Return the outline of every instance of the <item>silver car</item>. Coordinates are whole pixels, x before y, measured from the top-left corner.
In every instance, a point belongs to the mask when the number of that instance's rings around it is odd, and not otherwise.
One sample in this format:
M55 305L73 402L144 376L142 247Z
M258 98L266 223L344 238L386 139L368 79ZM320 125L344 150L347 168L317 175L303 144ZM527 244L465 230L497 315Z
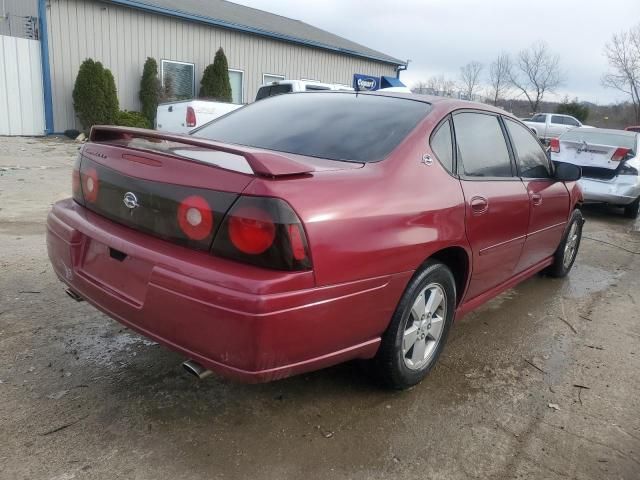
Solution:
M640 207L640 158L637 154L640 150L640 134L636 132L596 128L577 128L563 134L558 138L552 139L550 143L551 157L553 161L572 163L582 167L582 177L579 181L583 191L585 202L602 203L623 207L627 217L637 218Z

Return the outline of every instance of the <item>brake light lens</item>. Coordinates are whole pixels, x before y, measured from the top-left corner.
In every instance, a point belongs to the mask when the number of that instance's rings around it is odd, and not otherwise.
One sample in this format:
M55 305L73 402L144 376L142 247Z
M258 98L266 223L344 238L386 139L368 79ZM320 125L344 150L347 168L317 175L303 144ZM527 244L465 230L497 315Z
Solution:
M80 173L81 185L83 196L85 201L93 203L97 201L99 189L99 181L98 174L95 168L91 168L83 169Z
M264 197L241 196L227 214L220 227L213 242L212 254L259 266L274 269L296 271L309 269L311 265L307 240L303 227L297 215L287 203L279 199Z
M83 204L81 184L80 170L81 158L79 154L74 163L72 173L72 197L77 203Z
M210 206L206 200L200 196L194 195L186 198L179 204L177 212L177 218L178 224L182 232L191 240L200 241L208 237L211 233L214 224L212 211Z
M611 161L615 162L619 162L626 159L631 149L627 148L620 147L615 150L615 151L611 158Z
M195 127L197 123L196 115L194 110L192 106L188 106L186 112L186 126L189 127Z
M560 151L560 142L559 138L552 138L550 141L550 148L552 153L559 153Z
M273 220L267 211L253 206L246 206L235 210L229 220L229 237L233 245L240 251L246 254L253 255L263 254L274 242L276 234L276 228Z

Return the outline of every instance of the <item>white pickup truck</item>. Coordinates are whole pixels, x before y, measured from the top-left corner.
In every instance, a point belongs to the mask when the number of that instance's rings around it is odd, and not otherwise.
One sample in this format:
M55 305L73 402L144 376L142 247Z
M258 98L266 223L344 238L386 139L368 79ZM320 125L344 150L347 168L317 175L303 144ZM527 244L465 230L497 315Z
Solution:
M159 104L157 108L156 125L156 130L172 133L187 134L192 130L243 106L242 104L237 104L205 100L186 100ZM331 84L305 80L283 80L260 86L254 101L284 93L310 91L333 90L345 90L354 91L351 87L339 84Z
M243 106L242 104L237 104L204 100L186 100L184 101L171 102L159 104L157 108L156 125L157 130L171 133L186 134L192 130Z
M535 115L531 118L522 122L531 129L535 135L543 141L547 142L552 138L556 138L572 128L585 127L582 123L572 116L560 114L544 113L540 113Z

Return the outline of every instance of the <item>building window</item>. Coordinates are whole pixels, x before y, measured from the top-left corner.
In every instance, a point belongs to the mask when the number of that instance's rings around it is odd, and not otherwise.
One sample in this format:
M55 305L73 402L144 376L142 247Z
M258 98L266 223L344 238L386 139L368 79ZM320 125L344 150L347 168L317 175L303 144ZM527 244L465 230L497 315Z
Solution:
M161 60L161 70L162 96L164 101L192 99L195 95L195 68L194 64L167 60Z
M244 72L240 70L229 69L228 73L232 91L232 103L237 104L243 104L243 84Z
M285 80L285 76L284 75L272 74L263 74L263 79L262 84L265 85L280 81Z

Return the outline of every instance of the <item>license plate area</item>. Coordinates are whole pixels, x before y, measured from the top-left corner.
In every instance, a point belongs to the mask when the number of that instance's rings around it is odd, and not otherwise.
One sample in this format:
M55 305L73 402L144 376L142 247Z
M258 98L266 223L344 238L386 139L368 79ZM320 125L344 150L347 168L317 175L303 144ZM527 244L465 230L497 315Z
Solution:
M140 308L144 303L150 275L153 268L151 263L128 255L124 252L92 239L87 239L80 268L80 274L87 278L100 287Z

